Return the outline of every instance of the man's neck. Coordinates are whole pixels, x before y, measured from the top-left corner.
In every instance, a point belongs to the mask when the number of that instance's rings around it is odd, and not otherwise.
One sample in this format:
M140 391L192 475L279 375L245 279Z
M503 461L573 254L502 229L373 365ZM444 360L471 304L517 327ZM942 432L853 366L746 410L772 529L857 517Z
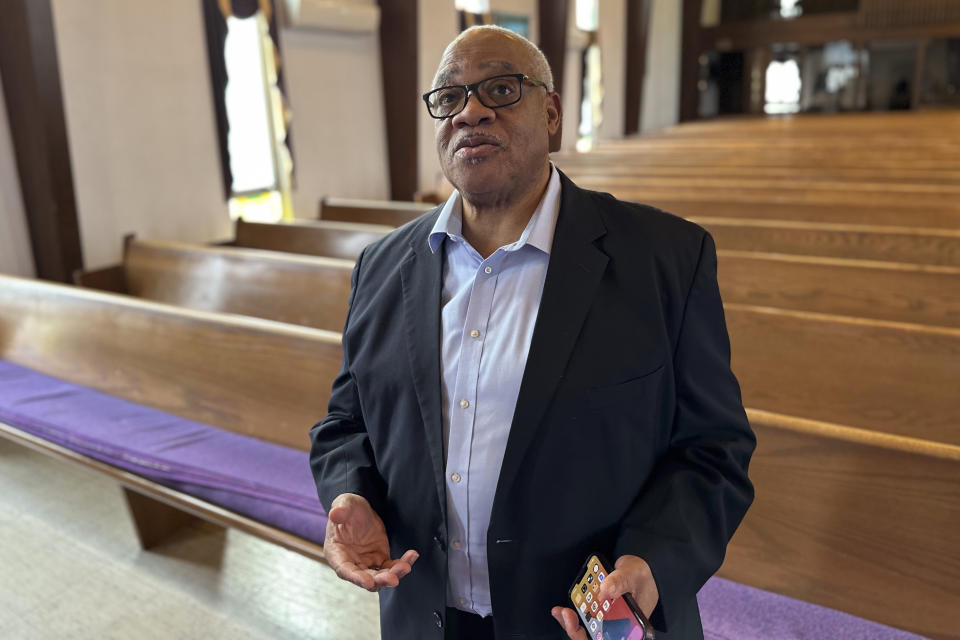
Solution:
M552 173L552 168L548 164L536 183L520 195L507 201L484 205L468 201L467 197L462 197L462 233L464 237L484 259L501 247L514 242L519 239L543 197Z

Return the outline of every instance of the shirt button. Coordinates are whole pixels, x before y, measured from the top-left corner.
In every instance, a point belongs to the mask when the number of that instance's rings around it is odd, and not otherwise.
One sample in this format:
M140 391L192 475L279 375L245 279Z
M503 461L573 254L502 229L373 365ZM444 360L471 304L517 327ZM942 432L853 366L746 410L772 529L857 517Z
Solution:
M480 331L475 329L470 332L470 336L474 338L478 338L480 335Z
M458 602L461 606L465 606L467 603L466 599L464 598L459 598Z
M492 272L492 268L488 266L484 268L484 272L487 274L491 274Z
M456 550L460 550L461 549L461 545L460 541L455 541L452 543L452 547Z
M460 407L465 409L469 407L470 405L469 401L464 399L460 401Z
M460 482L462 478L460 474L458 473L454 473L451 475L451 479L454 483L458 483Z

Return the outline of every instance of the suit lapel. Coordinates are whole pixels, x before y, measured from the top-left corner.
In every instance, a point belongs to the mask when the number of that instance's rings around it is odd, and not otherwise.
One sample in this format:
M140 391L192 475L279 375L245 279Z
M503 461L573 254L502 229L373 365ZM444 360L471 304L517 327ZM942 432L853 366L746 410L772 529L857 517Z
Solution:
M431 252L427 243L427 236L437 216L431 216L429 223L424 225L424 233L415 234L416 238L400 268L406 345L412 369L412 379L420 409L427 445L433 465L435 480L442 514L446 517L441 407L441 370L440 355L441 351L440 318L443 251Z
M562 187L561 203L543 292L500 474L493 510L497 512L498 504L507 499L518 469L562 377L608 261L608 257L593 242L607 232L595 206L585 194L561 173Z

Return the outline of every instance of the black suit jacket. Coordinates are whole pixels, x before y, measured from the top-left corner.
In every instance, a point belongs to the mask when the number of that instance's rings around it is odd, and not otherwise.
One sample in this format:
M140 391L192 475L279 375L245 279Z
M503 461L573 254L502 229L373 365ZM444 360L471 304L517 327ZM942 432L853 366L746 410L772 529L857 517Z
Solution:
M554 605L569 605L567 591L588 553L639 555L650 564L661 596L651 621L674 640L702 637L695 594L722 562L726 545L754 496L746 471L755 442L741 403L739 386L729 367L729 344L716 278L716 251L711 237L698 226L650 207L621 202L606 194L581 190L562 174L562 196L550 262L492 510L487 543L494 622L498 638L561 638L563 633L549 612ZM437 208L365 249L354 270L349 314L343 336L343 368L333 386L328 415L312 429L311 464L322 503L327 509L336 496L347 491L367 497L386 525L394 558L412 547L421 557L398 588L381 591L381 623L384 639L441 639L447 586L446 511L441 414L440 314L443 252L431 253L426 239L440 212Z

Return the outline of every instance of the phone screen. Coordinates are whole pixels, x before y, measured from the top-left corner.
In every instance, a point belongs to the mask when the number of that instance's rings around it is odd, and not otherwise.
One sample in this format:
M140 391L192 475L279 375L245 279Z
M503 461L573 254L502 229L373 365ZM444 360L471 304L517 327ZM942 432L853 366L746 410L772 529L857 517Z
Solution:
M635 611L623 597L608 601L597 597L600 585L608 574L607 568L597 555L591 555L586 562L571 589L570 598L591 640L644 640L646 628L642 615Z

